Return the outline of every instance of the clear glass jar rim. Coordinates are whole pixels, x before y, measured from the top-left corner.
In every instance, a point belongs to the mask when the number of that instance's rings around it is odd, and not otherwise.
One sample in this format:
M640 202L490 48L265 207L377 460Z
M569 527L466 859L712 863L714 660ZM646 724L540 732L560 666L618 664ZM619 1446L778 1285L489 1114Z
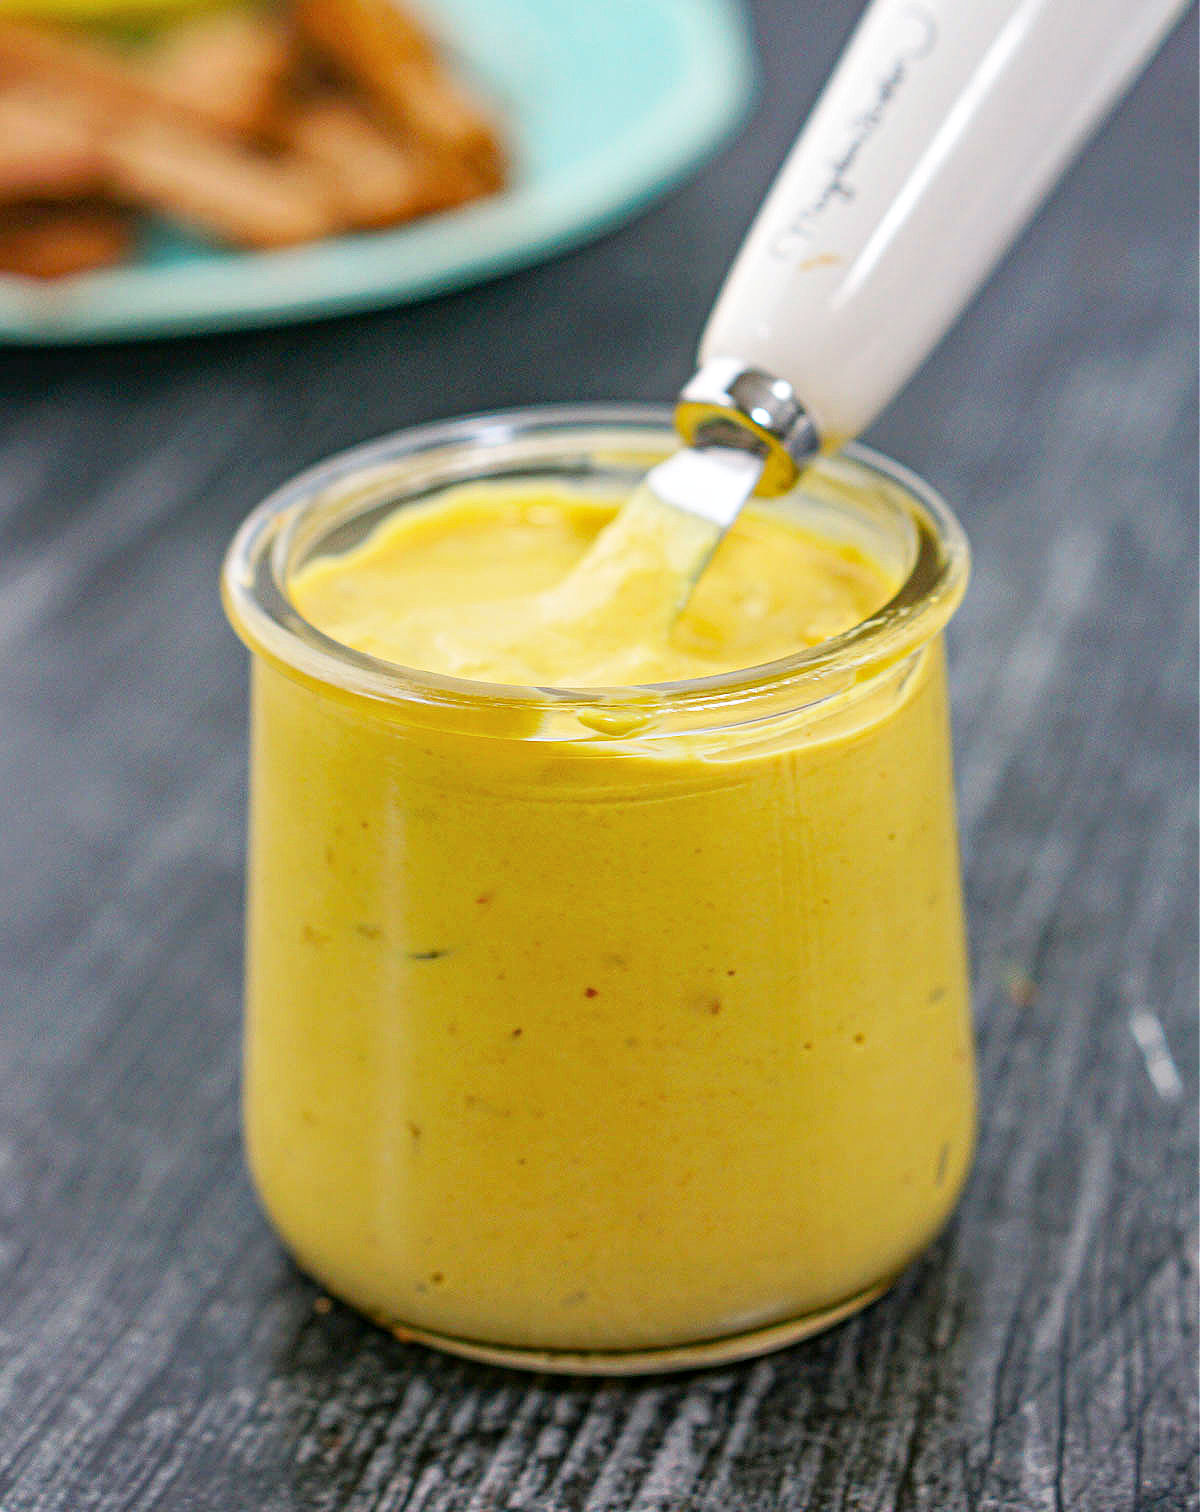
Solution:
M482 413L401 430L334 455L290 479L255 508L234 536L222 568L222 595L231 623L250 650L310 679L376 700L466 709L478 707L545 710L549 702L568 711L634 704L643 710L649 698L662 713L715 714L741 707L767 689L775 696L794 689L796 704L804 703L806 683L817 693L832 673L863 673L894 664L940 632L961 600L969 570L969 547L961 526L939 495L917 475L885 456L857 443L846 445L832 460L845 460L905 492L919 524L925 526L911 570L892 598L863 622L818 645L773 662L681 682L614 688L522 687L458 679L381 660L340 643L304 620L288 598L284 570L290 536L334 486L445 447L491 447L503 442L577 431L580 446L589 432L673 434L671 410L664 406L614 403L540 406Z

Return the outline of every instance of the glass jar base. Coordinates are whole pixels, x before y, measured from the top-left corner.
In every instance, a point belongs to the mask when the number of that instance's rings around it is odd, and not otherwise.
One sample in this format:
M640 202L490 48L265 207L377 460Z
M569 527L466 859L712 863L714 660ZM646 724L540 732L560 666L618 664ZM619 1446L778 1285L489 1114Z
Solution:
M760 1328L692 1343L643 1349L578 1351L491 1345L390 1322L384 1324L401 1343L414 1342L482 1363L542 1373L581 1375L635 1375L699 1369L762 1355L794 1344L837 1324L869 1305L890 1288L896 1278L891 1276L848 1299L817 1311Z

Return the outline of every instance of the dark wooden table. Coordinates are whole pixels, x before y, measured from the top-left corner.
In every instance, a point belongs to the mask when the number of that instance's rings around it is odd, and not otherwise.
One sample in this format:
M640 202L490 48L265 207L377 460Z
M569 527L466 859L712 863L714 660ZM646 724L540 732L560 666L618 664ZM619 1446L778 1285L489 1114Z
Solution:
M749 127L695 178L624 230L537 269L422 306L265 334L0 356L0 1506L2 1512L605 1509L1177 1508L1196 1507L1196 762L1195 13L1187 21L963 321L870 437L940 485L973 536L977 575L952 637L958 764L984 1096L979 1160L954 1225L884 1301L819 1339L742 1367L634 1382L533 1379L405 1348L340 1306L327 1310L266 1229L241 1168L237 1107L245 716L244 659L216 604L217 563L238 519L275 483L334 448L419 420L535 400L671 397L729 255L853 20L855 0L764 0L757 10L766 88Z

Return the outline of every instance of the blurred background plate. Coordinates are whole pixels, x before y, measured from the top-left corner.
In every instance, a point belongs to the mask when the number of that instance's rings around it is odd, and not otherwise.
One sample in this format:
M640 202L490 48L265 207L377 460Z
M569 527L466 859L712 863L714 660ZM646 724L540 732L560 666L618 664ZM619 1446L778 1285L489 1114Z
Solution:
M148 229L136 263L49 285L0 276L0 341L40 343L135 337L266 324L403 302L464 285L532 262L610 227L697 165L740 120L752 93L754 66L747 26L735 0L430 0L421 9L445 40L450 57L496 106L511 155L511 185L499 196L394 229L330 239L282 252L252 253L222 251L161 225Z

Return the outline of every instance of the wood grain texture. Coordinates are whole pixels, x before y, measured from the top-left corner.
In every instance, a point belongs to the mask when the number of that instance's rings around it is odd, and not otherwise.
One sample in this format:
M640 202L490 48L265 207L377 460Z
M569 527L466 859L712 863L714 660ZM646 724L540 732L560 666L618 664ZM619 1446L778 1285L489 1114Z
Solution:
M3 1512L420 1512L845 1509L1166 1509L1198 1506L1197 1339L1195 13L968 314L870 438L930 477L956 505L973 539L977 571L950 648L984 1102L978 1161L956 1221L887 1299L811 1343L735 1368L630 1383L559 1381L471 1366L397 1344L338 1305L324 1312L260 1219L242 1170L236 1108L245 689L242 656L215 602L216 567L233 526L261 494L308 461L371 434L437 416L544 399L670 397L735 242L855 17L853 0L757 7L767 81L756 120L715 163L630 227L542 268L411 309L258 335L2 357L0 368L0 1501Z

